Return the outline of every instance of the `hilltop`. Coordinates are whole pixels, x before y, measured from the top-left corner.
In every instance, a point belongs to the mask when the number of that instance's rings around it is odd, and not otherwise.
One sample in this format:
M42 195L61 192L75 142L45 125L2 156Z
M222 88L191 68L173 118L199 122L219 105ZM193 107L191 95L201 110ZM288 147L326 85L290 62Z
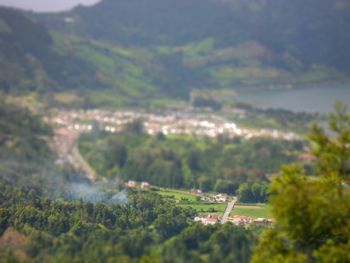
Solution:
M340 0L277 1L253 0L180 0L176 1L164 0L136 0L132 1L120 0L104 0L92 7L79 7L70 12L53 15L42 15L39 20L44 22L50 27L65 32L70 32L128 46L138 46L155 48L162 53L177 55L185 68L199 68L202 73L208 73L212 80L222 83L223 76L218 77L214 74L239 75L231 76L224 85L240 86L246 84L268 83L281 82L288 80L293 82L292 78L306 72L321 73L320 68L324 70L323 75L333 69L350 74L350 52L348 48L350 36L347 30L350 21L349 10L350 6L348 2ZM328 76L307 75L297 81L314 81L336 75L328 73ZM260 80L255 83L246 83L240 75Z

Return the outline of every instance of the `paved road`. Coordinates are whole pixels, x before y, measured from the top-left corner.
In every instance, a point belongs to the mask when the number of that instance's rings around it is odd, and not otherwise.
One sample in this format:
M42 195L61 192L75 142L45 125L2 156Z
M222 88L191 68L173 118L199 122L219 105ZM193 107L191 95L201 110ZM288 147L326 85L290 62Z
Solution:
M85 175L88 179L93 181L96 180L96 175L92 168L90 166L81 155L77 147L75 146L74 146L68 159L75 168L76 169L84 173Z
M221 220L221 224L225 224L226 223L231 212L234 206L237 201L237 198L233 198L232 201L229 202L227 206L223 216Z
M82 172L88 179L92 181L96 180L96 174L91 167L81 155L77 146L77 141L79 137L79 133L75 132L67 132L61 133L57 132L53 144L57 151L60 157L60 160L67 161L78 171Z

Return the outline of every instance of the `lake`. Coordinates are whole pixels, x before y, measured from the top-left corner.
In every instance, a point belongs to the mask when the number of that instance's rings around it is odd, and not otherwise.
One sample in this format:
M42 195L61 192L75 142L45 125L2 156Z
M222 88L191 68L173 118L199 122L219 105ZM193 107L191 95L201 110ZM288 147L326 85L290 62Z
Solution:
M305 88L295 89L291 90L265 91L250 92L237 94L237 98L241 101L255 103L257 107L268 108L278 108L285 109L297 112L322 113L328 113L333 110L335 101L342 101L350 107L350 84L341 84L337 85L333 84L323 85L319 87Z

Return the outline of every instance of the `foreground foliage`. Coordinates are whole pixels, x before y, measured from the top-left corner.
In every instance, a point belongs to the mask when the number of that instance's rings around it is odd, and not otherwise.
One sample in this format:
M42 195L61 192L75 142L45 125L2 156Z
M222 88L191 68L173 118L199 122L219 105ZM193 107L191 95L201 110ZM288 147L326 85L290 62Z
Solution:
M256 238L250 231L231 225L206 227L202 225L191 223L192 211L179 208L156 195L141 193L130 193L129 198L129 204L125 206L97 203L70 202L54 201L29 195L23 192L3 195L1 200L1 233L14 229L27 241L18 243L10 242L0 246L0 254L5 262L11 259L17 262L23 257L28 261L43 262L136 262L150 260L154 262L214 262L218 260L242 262L248 262L251 254L251 249L255 242ZM22 195L26 199L20 199L18 195Z
M255 252L252 262L350 262L350 193L348 184L349 180L350 156L350 116L343 105L338 105L335 114L330 115L329 125L334 135L330 137L319 127L315 126L310 138L314 143L314 153L318 160L318 177L309 177L300 166L287 167L283 171L282 176L275 179L271 187L272 194L271 201L273 208L273 214L277 221L276 227L265 232Z

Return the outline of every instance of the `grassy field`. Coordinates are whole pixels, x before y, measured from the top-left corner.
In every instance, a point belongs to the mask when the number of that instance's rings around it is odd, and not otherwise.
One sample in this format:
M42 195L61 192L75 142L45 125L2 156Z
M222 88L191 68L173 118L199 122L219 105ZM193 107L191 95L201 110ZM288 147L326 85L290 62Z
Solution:
M224 212L226 207L226 203L195 203L191 204L180 204L180 206L184 208L191 207L197 211L199 213L218 213L220 214Z
M173 189L159 189L156 193L167 198L175 200L178 205L184 208L190 207L194 209L199 213L210 213L223 214L226 208L227 203L207 203L198 200L198 196L194 194L189 193L185 191ZM256 218L272 218L271 210L271 206L267 204L244 204L240 203L235 206L230 215L231 216L238 215L251 217Z
M172 197L180 202L192 202L196 203L197 201L197 196L178 190L161 190L156 192L159 193L157 194L167 197L172 198Z
M24 96L17 96L19 97L14 96L6 95L0 92L0 97L4 97L6 102L15 104L24 108L27 108L36 113L41 112L45 109L46 105L40 98L38 94L34 92L28 94Z
M219 214L223 213L225 209L227 204L225 203L206 203L198 200L198 196L180 190L167 189L163 189L159 191L156 192L159 194L165 197L175 199L178 205L184 208L190 207L194 209L199 213L219 213Z
M231 213L231 216L237 215L253 217L254 218L270 218L272 217L271 212L271 208L268 204L264 204L248 205L240 204L235 206Z

